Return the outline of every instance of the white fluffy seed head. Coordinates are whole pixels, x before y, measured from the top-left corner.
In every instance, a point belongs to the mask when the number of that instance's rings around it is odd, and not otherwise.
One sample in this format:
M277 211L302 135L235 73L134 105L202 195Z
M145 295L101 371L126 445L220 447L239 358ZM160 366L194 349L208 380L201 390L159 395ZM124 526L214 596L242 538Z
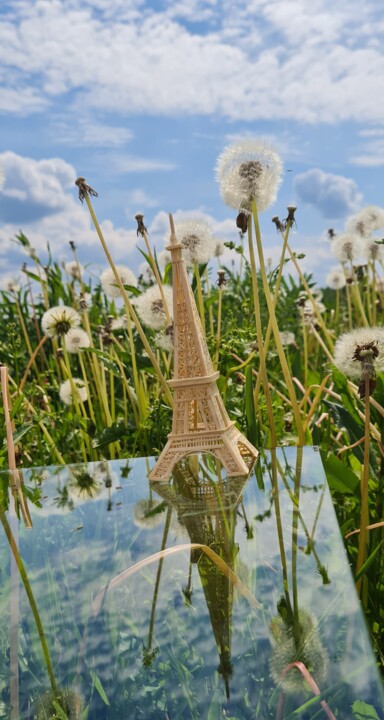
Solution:
M117 298L121 296L120 289L118 285L112 268L108 268L100 275L100 281L105 294L111 298ZM133 272L128 267L117 264L116 269L122 284L137 287L137 279Z
M283 170L283 164L279 155L272 146L261 140L246 139L226 148L218 159L216 167L216 176L219 183L221 195L225 203L238 211L249 212L254 198L259 212L266 210L276 199L277 191L281 181Z
M367 206L347 220L346 227L346 231L349 233L356 234L363 238L367 238L375 231L384 228L384 209L377 206Z
M73 328L66 334L64 340L67 351L70 353L76 354L82 350L88 348L90 345L90 339L88 334L81 328Z
M369 262L375 261L379 261L383 259L383 248L384 246L376 242L374 238L369 238L362 240L362 253L365 259Z
M172 257L170 251L163 249L158 253L157 257L158 263L160 268L163 269L172 261Z
M374 327L370 328L359 328L351 331L340 336L335 344L334 355L334 364L347 376L354 379L359 379L361 376L361 363L357 360L353 359L357 348L374 343L378 350L378 356L374 360L374 366L376 371L380 372L384 371L384 327Z
M74 279L80 280L82 276L83 272L83 267L78 263L74 260L72 261L66 262L64 267L67 274Z
M43 315L41 322L42 330L45 335L49 337L56 337L66 335L70 330L79 326L81 318L78 312L72 308L67 306L56 306L46 311Z
M73 404L72 385L70 380L68 379L61 384L59 390L59 395L61 400L65 405L69 406ZM84 383L82 379L77 378L73 378L73 384L76 391L77 398L74 398L78 401L85 402L87 399L87 391Z
M216 242L213 237L211 229L207 223L197 220L189 220L174 224L177 241L183 245L183 256L187 265L202 264L206 263L214 256L215 252ZM170 239L167 237L167 244Z
M344 273L342 269L332 269L326 278L326 283L328 287L334 290L338 290L346 286L346 281Z
M157 330L159 330L165 327L167 320L164 310L162 297L158 285L153 285L142 293L139 297L135 298L134 304L143 323L148 327ZM173 317L173 292L171 286L167 285L163 285L162 287L168 311L171 318Z
M293 332L289 331L279 331L281 342L283 346L287 346L295 343L295 336Z
M340 235L339 235L332 241L331 250L340 262L352 262L357 257L362 254L362 244L361 239L357 234L345 233Z

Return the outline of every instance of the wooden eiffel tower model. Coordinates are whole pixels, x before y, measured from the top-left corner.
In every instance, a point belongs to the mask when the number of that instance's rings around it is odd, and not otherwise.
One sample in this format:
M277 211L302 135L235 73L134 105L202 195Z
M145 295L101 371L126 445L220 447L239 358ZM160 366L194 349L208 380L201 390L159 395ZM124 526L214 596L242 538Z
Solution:
M208 452L216 456L225 468L228 476L240 476L248 474L251 466L259 453L230 419L226 411L216 383L220 373L215 371L210 357L182 255L182 244L177 242L172 215L170 215L171 237L167 248L171 253L172 263L174 328L174 377L169 382L170 387L174 388L174 404L172 430L156 464L150 475L150 480L164 480L169 477L175 464L182 458L190 453Z

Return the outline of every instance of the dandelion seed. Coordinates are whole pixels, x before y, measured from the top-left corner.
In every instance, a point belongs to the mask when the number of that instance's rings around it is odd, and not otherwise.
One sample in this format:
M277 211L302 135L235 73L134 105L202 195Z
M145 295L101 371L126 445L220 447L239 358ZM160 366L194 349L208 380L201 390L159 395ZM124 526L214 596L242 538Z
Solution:
M334 269L327 275L326 279L326 283L328 287L334 290L338 290L346 286L346 279L344 273L341 269Z
M151 529L156 527L162 523L164 517L162 512L156 512L156 510L161 504L160 502L156 502L150 499L142 499L137 502L134 507L133 517L133 521L136 526L143 529Z
M334 363L344 374L351 378L360 380L359 389L360 397L365 397L365 380L369 380L370 394L374 391L375 383L376 373L384 371L384 328L380 327L373 327L371 328L359 328L346 333L339 337L335 345L334 356Z
M79 352L83 349L89 348L90 344L90 339L87 333L83 329L79 328L72 328L65 336L65 340L64 340L67 351L74 354Z
M117 298L121 296L120 289L118 285L113 271L111 268L107 268L100 276L100 281L105 294L111 298ZM122 284L135 287L137 286L137 279L133 272L128 267L117 265L116 269Z
M177 239L183 246L183 256L187 265L200 264L206 263L214 256L216 243L213 237L211 229L208 224L197 220L179 222L175 226L175 232ZM170 240L167 237L167 242Z
M345 233L347 234L342 234L335 237L331 244L331 249L334 255L342 262L351 262L357 257L362 254L362 247L361 238L356 235Z
M138 297L134 299L134 304L143 323L148 327L157 330L164 328L167 321L159 288L156 284L147 289ZM172 288L168 285L163 285L162 287L169 312L173 318L173 293Z
M80 265L75 261L70 261L65 263L64 267L67 274L74 279L79 280L81 280L82 275L83 271L83 267Z
M71 307L65 306L57 306L50 309L44 313L41 322L42 329L43 333L49 337L54 337L66 335L70 330L79 326L81 319L79 313Z
M365 238L369 237L371 233L384 227L384 209L377 206L367 206L349 219L346 224L346 232L359 235L361 237Z
M74 401L72 393L72 383L75 389L77 397L75 399L78 401L85 402L87 399L87 391L84 383L82 379L77 378L73 378L72 382L68 379L61 384L59 390L59 395L61 400L64 404L68 406L72 405Z
M255 200L258 211L261 212L268 208L274 201L280 184L283 170L283 164L281 158L273 147L261 140L250 140L246 139L234 145L227 147L219 157L216 166L216 174L223 200L228 205L239 211L250 212L253 198Z

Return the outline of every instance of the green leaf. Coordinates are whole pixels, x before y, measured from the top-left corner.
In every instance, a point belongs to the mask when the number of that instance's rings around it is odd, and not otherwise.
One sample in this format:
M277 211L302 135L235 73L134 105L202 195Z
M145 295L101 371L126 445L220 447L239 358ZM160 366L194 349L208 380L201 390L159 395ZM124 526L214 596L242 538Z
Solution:
M10 419L12 420L15 416L18 410L23 402L24 398L23 394L21 394L16 400L14 404L13 405L10 415Z
M374 707L364 702L365 701L356 700L352 706L353 715L356 720L380 720Z
M127 428L124 424L120 423L115 423L105 429L95 437L92 443L92 448L100 448L115 442L121 439L127 435Z
M376 547L371 554L366 560L360 569L360 571L356 574L355 579L356 582L365 574L373 562L374 559L380 549L382 544L383 544L384 540L382 540Z
M61 720L68 720L67 714L64 711L60 705L56 700L52 700L52 705L55 711L55 712L60 719Z
M15 444L17 444L26 433L33 427L33 423L28 423L24 424L17 430L13 433L13 439Z
M329 486L332 490L335 490L344 494L354 494L359 485L359 478L351 469L336 456L331 454L327 456L324 451L321 453L323 465L327 478Z
M339 370L335 366L332 369L332 376L334 383L334 390L340 394L343 402L344 406L350 415L358 425L363 425L363 420L359 416L356 407L356 399L352 395L348 387L348 382L346 376Z
M100 679L94 671L90 671L91 673L92 681L93 685L106 705L110 705Z

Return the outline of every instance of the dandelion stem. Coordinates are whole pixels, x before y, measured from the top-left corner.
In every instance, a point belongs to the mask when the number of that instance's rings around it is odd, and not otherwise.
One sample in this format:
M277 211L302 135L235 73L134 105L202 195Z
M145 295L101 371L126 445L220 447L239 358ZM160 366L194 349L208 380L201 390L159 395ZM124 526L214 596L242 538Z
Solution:
M364 451L364 456L362 472L361 487L361 501L360 524L360 531L358 543L358 554L356 570L356 574L358 574L364 562L366 553L367 529L369 522L368 495L369 467L370 433L370 387L369 379L365 378L365 428ZM362 582L363 578L361 576L356 585L357 592L361 593Z
M204 334L206 338L206 328L204 306L202 288L201 279L199 269L199 265L196 263L194 263L194 271L196 282L197 297L198 303L199 313Z
M152 350L150 346L136 314L133 308L128 296L109 251L95 213L89 197L88 193L85 193L85 198L90 214L104 251L115 277L116 282L120 289L127 312L132 319L135 325L147 353L152 363L160 382L167 400L171 407L173 406L173 399L166 381L162 373Z
M278 327L273 303L266 273L258 216L256 204L254 200L252 202L252 210L255 229L255 233L261 273L265 297L267 303L269 315L272 322L272 326L276 347L285 381L290 399L298 436L298 443L302 446L305 442L305 437L297 400L287 362L281 340Z

